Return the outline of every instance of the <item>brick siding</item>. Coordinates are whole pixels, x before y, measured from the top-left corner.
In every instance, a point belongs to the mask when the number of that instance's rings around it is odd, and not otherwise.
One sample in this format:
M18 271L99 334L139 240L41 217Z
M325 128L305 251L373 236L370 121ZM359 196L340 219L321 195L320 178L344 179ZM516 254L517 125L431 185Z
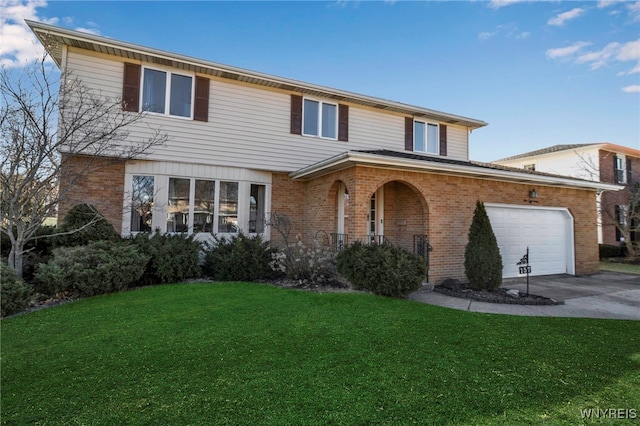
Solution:
M532 185L436 174L389 170L362 166L355 166L347 169L304 182L292 182L287 175L274 175L272 198L272 211L281 211L296 219L293 232L308 240L317 231L336 232L336 194L337 184L340 180L345 184L350 195L349 219L347 232L350 237L367 235L367 223L371 196L383 185L385 189L385 236L410 250L413 234L427 234L434 249L431 255L431 278L434 283L449 277L464 279L464 251L476 201L529 206L527 197ZM576 274L581 275L596 273L598 269L598 248L597 244L595 191L552 187L535 185L538 196L536 206L567 207L574 218Z
M105 159L79 156L67 157L63 156L63 163L60 189L60 193L64 195L58 207L58 223L61 223L65 215L75 204L90 203L112 224L117 232L121 232L122 224L125 170L125 164L124 160Z

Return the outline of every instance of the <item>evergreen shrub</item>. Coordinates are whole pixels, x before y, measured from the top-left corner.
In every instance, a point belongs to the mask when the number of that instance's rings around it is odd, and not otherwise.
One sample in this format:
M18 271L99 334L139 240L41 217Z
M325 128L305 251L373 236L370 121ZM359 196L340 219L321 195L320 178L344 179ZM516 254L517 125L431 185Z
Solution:
M5 264L4 259L0 264L0 316L4 317L24 310L28 305L31 293L30 287L28 286L20 279L12 268Z
M366 245L357 241L340 252L337 257L337 267L339 272L351 282L355 289L370 291L378 295L393 297L403 296L420 288L426 276L426 266L424 260L403 249L386 243Z
M465 249L465 274L469 282L472 289L494 291L502 284L502 275L503 265L496 238L484 205L481 201L477 201L472 222L469 233L468 242Z
M202 247L201 243L194 239L194 235L172 234L155 234L151 236L147 234L137 234L132 241L139 250L150 258L143 275L135 285L153 285L178 282L182 280L199 276L201 271L200 266L200 255Z
M61 292L77 292L82 297L125 290L142 276L149 257L139 251L136 246L122 242L98 241L86 245L74 247L60 247L54 250L52 259L47 264L40 264L36 276L36 288L39 292L49 295L54 295Z
M55 237L55 242L56 246L79 246L88 244L97 241L119 241L120 237L112 226L96 209L92 204L76 204L68 211L58 229L58 233L72 232L68 234ZM80 230L75 232L70 231Z
M214 237L214 242L208 244L206 248L203 267L203 274L209 278L219 281L253 281L274 278L281 274L271 268L271 264L275 250L259 236L250 237L241 233L228 238L222 238Z

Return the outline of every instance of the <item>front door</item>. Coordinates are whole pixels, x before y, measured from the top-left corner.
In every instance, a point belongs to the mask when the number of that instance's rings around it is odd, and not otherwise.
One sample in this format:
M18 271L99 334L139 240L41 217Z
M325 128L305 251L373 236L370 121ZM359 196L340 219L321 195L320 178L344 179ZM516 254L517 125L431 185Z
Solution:
M384 227L384 194L383 187L380 187L372 196L370 202L370 211L368 225L368 237L370 242L383 243Z

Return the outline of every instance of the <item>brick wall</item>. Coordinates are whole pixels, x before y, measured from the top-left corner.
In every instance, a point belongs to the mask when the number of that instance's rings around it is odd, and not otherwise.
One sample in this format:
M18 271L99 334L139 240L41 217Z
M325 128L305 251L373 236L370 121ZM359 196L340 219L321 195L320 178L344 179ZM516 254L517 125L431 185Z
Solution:
M295 231L306 239L311 238L317 229L335 233L336 191L338 180L344 182L350 194L350 206L348 228L349 237L367 234L367 222L371 197L380 186L385 186L385 234L409 246L412 234L428 234L434 250L431 256L431 280L436 283L447 277L464 278L464 251L476 201L529 206L527 198L531 185L462 177L355 166L346 170L330 174L305 182L291 182L287 175L274 175L272 199L272 211L284 210L293 217L302 214L304 219L295 221ZM597 243L595 191L580 190L536 185L538 206L568 207L574 218L576 269L578 275L595 273L598 269L598 248Z
M122 225L125 167L125 162L121 160L103 159L78 156L68 157L63 157L63 163L60 186L60 193L64 195L58 207L58 222L61 223L65 215L73 205L83 203L93 204L96 208L114 227L117 232L121 232Z
M600 206L602 211L602 224L603 244L616 245L620 244L616 237L616 227L614 223L616 219L615 208L618 205L628 205L632 185L640 180L640 158L626 155L626 159L631 159L632 171L632 181L626 183L625 189L617 192L607 191L602 194ZM599 150L600 181L615 184L615 170L613 160L617 153L611 151Z

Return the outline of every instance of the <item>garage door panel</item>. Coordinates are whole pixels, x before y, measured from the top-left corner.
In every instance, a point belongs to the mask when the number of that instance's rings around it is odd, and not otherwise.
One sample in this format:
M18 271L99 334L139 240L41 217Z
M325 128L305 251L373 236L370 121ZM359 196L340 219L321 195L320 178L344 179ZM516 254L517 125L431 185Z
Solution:
M519 276L518 266L517 264L526 253L528 246L530 254L529 261L532 268L532 275L542 275L568 273L567 266L573 247L569 247L568 235L572 220L566 211L560 210L520 207L494 206L486 206L487 210L498 243L504 266L503 277L514 277Z

